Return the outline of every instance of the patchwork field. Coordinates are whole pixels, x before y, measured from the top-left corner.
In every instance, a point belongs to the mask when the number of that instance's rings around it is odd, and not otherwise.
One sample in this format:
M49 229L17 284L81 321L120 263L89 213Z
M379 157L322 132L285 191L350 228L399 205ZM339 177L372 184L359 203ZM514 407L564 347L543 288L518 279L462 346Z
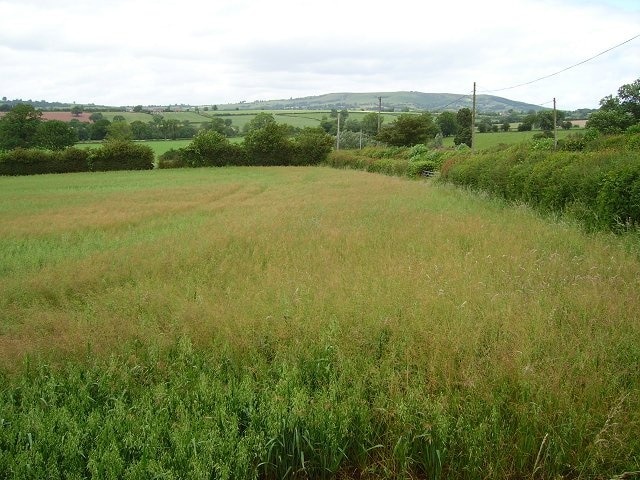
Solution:
M606 478L640 469L640 295L640 259L626 237L586 234L573 226L538 217L532 211L435 183L323 168L223 168L167 170L0 178L0 478L28 478Z

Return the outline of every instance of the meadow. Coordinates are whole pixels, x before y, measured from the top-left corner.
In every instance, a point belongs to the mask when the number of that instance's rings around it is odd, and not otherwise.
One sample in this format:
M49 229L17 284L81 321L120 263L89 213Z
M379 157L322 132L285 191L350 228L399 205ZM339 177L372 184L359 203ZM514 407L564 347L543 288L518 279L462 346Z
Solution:
M357 171L312 167L161 170L0 178L0 478L482 478L607 478L640 469L640 324L640 258L627 236L585 233L574 225L539 216L530 209L430 181L414 181Z
M526 142L532 140L536 134L541 134L540 130L535 130L531 131L518 131L475 133L475 148L481 150L486 149L500 145L511 145ZM557 135L558 140L567 138L571 134L584 133L584 129L575 128L568 130L558 130ZM453 137L448 137L444 139L443 144L446 147L454 147Z

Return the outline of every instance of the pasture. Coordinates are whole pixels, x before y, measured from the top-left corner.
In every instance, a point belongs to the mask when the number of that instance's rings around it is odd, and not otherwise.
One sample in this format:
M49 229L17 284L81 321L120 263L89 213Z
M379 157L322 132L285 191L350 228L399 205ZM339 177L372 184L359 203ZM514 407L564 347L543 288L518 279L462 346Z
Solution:
M274 167L164 170L0 178L0 476L18 478L50 477L161 478L605 478L640 468L640 368L640 260L624 236L587 235L574 226L538 216L530 210L433 182L413 181L349 170Z

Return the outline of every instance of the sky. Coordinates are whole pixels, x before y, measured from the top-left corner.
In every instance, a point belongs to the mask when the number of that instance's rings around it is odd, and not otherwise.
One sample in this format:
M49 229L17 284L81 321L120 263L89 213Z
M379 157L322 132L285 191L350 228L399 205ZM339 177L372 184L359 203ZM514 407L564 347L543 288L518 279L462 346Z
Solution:
M0 97L122 106L183 104L207 105L319 95L323 93L412 91L461 94L471 93L475 81L478 91L548 107L555 96L559 109L598 108L599 100L640 77L640 37L582 65L528 85L511 88L567 68L640 34L640 0L461 0L430 2L423 0L363 1L355 0L194 0L182 2L163 0L0 0Z

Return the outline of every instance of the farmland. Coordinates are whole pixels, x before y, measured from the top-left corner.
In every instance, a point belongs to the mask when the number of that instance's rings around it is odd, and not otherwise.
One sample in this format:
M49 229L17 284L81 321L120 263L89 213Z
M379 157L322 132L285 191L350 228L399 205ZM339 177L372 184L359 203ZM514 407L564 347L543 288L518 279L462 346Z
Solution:
M0 451L0 476L18 478L69 476L111 478L281 478L285 476L359 478L606 478L639 468L640 326L636 320L640 305L640 260L628 237L584 233L573 225L543 218L525 208L435 183L400 179L361 172L308 167L192 169L0 178Z

